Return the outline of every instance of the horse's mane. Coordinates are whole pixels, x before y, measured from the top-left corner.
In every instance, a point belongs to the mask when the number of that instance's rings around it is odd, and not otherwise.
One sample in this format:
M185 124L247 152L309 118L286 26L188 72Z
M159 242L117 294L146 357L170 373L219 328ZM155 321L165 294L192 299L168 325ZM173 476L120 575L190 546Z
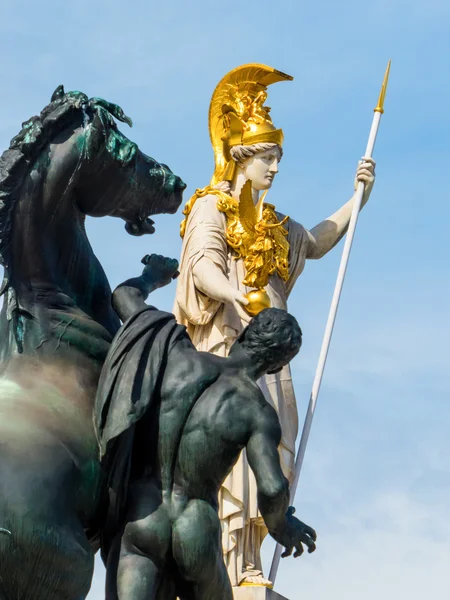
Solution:
M41 111L40 115L32 117L22 124L22 131L11 140L10 147L0 157L0 263L4 268L4 279L0 289L0 296L7 290L9 281L10 257L10 245L13 209L20 195L22 184L28 170L34 163L42 149L47 145L56 134L82 115L84 119L90 121L95 114L99 115L105 127L109 129L118 130L113 117L131 126L132 122L123 112L120 107L99 98L88 99L86 95L77 91L64 92L63 86L58 86L51 98L51 102Z

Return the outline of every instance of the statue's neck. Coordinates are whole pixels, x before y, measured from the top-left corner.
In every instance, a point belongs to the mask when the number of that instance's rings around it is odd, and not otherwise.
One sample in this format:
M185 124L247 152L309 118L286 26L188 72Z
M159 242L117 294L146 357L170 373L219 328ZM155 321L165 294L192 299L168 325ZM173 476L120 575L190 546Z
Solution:
M242 188L246 182L247 178L245 174L238 168L235 176L231 184L230 191L230 195L238 201ZM254 204L256 205L259 199L260 191L255 189L252 186L252 196Z

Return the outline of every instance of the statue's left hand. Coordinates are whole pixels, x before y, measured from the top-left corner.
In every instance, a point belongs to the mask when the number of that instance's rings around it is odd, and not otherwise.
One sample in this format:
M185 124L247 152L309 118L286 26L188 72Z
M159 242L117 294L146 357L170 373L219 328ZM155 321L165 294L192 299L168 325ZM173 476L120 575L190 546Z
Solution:
M282 555L283 558L290 556L295 548L294 558L295 558L304 553L303 543L307 548L309 553L315 552L316 547L315 542L317 538L315 530L293 516L295 512L295 508L291 506L288 510L286 516L286 524L284 530L281 534L280 537L276 536L277 541L285 547L285 550Z
M361 157L363 158L359 161L355 177L354 186L355 192L359 181L364 182L365 186L363 201L364 205L369 198L371 192L374 184L375 178L375 170L376 162L372 158L368 157Z
M152 254L150 255L145 255L141 261L145 266L142 275L146 282L151 284L154 289L162 287L168 284L179 275L178 268L179 264L177 260L159 255Z

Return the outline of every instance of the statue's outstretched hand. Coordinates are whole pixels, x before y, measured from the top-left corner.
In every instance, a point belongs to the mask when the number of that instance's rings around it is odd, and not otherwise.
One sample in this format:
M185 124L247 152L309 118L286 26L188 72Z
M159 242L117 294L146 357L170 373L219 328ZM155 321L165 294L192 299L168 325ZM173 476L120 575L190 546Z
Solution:
M368 199L372 190L375 180L375 169L376 163L372 158L368 157L362 157L358 164L354 182L354 186L355 192L359 182L364 182L365 185L364 196L365 203Z
M154 289L160 288L168 284L179 275L178 268L179 265L177 260L159 255L152 254L150 255L145 255L141 261L145 266L142 275L147 284L151 284Z
M317 536L315 530L310 527L293 516L295 508L290 506L286 514L285 524L282 531L273 536L277 542L284 546L285 550L281 557L289 557L295 548L294 558L299 556L304 552L303 543L307 548L309 553L315 552L316 547L315 543Z

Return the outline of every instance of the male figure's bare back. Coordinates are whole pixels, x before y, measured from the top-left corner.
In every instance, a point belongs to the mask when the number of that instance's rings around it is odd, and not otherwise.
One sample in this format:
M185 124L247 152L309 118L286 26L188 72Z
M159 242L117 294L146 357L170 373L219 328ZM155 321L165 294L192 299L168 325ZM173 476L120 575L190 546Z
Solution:
M280 430L275 411L268 405L258 386L249 377L243 377L232 361L196 351L187 339L172 349L162 384L158 445L159 469L151 477L133 483L130 492L130 508L121 546L118 574L118 594L120 599L147 600L154 598L164 579L177 573L183 581L183 588L192 588L187 598L205 599L219 598L226 600L233 597L222 556L220 522L217 513L217 497L220 486L245 446L255 426L253 422L255 413L263 413L260 418L270 420L274 430ZM175 588L169 591L163 583L165 598L177 598ZM212 596L212 589L218 595Z

